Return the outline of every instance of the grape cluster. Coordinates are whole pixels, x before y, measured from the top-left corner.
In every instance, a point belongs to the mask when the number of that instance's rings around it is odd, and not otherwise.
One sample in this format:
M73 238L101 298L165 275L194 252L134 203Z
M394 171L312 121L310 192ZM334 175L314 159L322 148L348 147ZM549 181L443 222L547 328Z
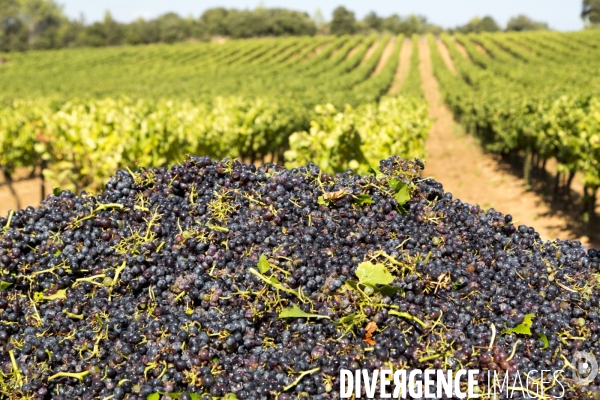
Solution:
M27 207L0 219L0 288L0 399L144 399L151 395L185 399L339 399L339 369L478 369L513 375L518 371L567 369L575 351L586 351L600 358L600 316L598 311L600 254L574 241L543 241L532 228L514 225L511 216L456 200L432 179L419 177L423 164L394 157L381 162L379 170L365 177L348 172L331 176L312 165L289 170L268 163L258 168L230 160L216 162L206 157L192 157L179 166L118 171L98 196L63 191L47 198L38 208ZM565 399L593 398L600 378L583 388L564 374ZM561 396L560 386L548 387L545 396ZM482 373L480 389L485 390L486 380Z

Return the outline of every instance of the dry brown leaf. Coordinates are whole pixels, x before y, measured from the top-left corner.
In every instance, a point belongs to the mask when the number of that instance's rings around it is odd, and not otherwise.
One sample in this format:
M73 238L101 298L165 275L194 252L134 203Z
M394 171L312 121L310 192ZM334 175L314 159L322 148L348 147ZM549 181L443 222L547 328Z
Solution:
M374 340L372 339L372 335L377 329L377 325L374 321L370 321L365 328L366 334L365 332L365 337L364 341L368 344L372 346L376 344Z
M345 196L350 194L350 192L346 189L340 189L340 190L333 192L325 192L322 197L326 200L335 202Z

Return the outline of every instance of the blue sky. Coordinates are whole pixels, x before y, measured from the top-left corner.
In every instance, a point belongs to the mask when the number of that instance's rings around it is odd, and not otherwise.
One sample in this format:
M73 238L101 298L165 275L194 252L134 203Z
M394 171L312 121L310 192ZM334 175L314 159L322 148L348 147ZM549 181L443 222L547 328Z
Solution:
M260 5L267 7L281 7L305 11L312 15L316 9L320 8L324 16L329 19L334 8L342 4L356 13L358 18L362 18L370 11L374 11L381 15L388 15L395 13L402 15L413 13L424 15L432 22L449 28L464 23L474 16L492 15L500 24L505 25L511 16L523 13L537 20L548 22L553 29L562 30L580 30L583 25L579 16L581 9L581 0L422 0L343 0L304 0L300 2L277 0L173 0L169 1L161 0L57 0L62 4L67 15L77 19L83 12L87 22L101 20L106 10L110 10L116 20L128 22L138 17L150 18L172 11L184 16L191 15L197 17L206 9L218 6L233 8L252 9Z

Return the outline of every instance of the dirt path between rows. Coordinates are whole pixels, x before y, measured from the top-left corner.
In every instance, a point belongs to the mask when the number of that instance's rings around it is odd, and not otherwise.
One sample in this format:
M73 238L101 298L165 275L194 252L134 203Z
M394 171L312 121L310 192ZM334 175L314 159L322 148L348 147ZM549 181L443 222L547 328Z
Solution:
M458 51L465 59L470 60L470 57L465 47L459 42L454 38L453 39L453 43L454 43L456 48Z
M456 69L451 57L448 49L443 42L439 39L437 39L436 42L438 50L443 60L447 67L453 74L457 73ZM420 58L422 61L422 56Z
M16 210L18 204L22 208L29 206L37 206L41 200L41 187L42 181L39 177L29 178L31 171L26 168L19 168L13 175L13 181L12 186L18 197L18 203L9 187L6 183L3 176L0 175L0 216L6 217L10 210ZM51 193L52 189L51 185L46 182L46 194Z
M405 38L402 44L402 47L399 55L400 59L399 63L392 85L389 90L387 94L397 94L400 90L405 79L409 71L410 65L410 60L412 52L412 39L408 38Z
M390 40L388 42L372 75L373 76L374 76L380 73L383 68L384 68L393 52L396 44L397 38L393 35Z
M359 66L362 65L369 60L380 44L380 43L382 39L378 38L368 49L364 55L364 56L359 65ZM348 58L352 57L349 53ZM353 49L354 50L358 50L358 46L357 48Z
M426 144L428 153L424 176L432 176L443 184L445 190L453 193L454 197L469 203L478 204L483 208L494 208L506 214L511 214L518 225L534 226L544 240L551 240L556 238L581 240L584 245L599 245L587 237L578 235L568 228L568 219L554 212L541 196L534 192L526 190L525 181L511 173L511 166L498 157L484 153L476 141L470 136L466 135L462 129L454 120L450 110L444 103L432 69L429 46L425 37L419 41L420 68L425 96L430 105L430 117L435 120Z

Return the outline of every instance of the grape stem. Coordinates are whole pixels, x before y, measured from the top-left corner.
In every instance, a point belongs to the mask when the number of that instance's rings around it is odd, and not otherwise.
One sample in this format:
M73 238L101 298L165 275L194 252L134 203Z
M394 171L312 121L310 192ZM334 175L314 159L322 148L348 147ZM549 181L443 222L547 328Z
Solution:
M305 376L316 372L320 370L320 368L316 368L314 369L302 372L296 380L289 385L285 387L284 387L283 391L287 391L297 385L304 377Z
M387 312L389 313L388 314L397 316L405 318L413 321L416 322L424 328L428 328L430 326L429 325L418 318L406 312L399 312L392 310L391 310Z
M518 345L521 341L520 339L514 343L512 351L510 355L506 360L507 362L511 360L514 356L516 352L516 349Z
M13 350L10 350L9 353L14 373L16 377L17 381L21 382L21 373L17 364Z
M255 269L253 268L249 268L250 274L251 273L259 278L267 284L277 289L293 295L297 297L304 303L305 302L304 300L298 292L291 289L285 288L282 284L278 284L271 281L264 276Z
M9 214L8 219L5 225L3 230L4 230L5 233L10 227L10 224L14 215L14 211L12 209Z
M84 315L82 314L76 314L72 313L65 309L62 312L67 315L67 316L71 318L76 319L82 320L84 317Z
M491 324L492 336L489 347L491 349L493 346L495 341L496 333L496 329L494 324L492 322Z
M418 361L420 362L424 362L436 359L444 355L441 354L436 354L429 356L420 358Z
M68 377L75 378L81 381L82 381L84 377L90 374L90 372L88 371L84 371L80 373L74 373L60 372L48 378L48 382L49 381L62 377Z

